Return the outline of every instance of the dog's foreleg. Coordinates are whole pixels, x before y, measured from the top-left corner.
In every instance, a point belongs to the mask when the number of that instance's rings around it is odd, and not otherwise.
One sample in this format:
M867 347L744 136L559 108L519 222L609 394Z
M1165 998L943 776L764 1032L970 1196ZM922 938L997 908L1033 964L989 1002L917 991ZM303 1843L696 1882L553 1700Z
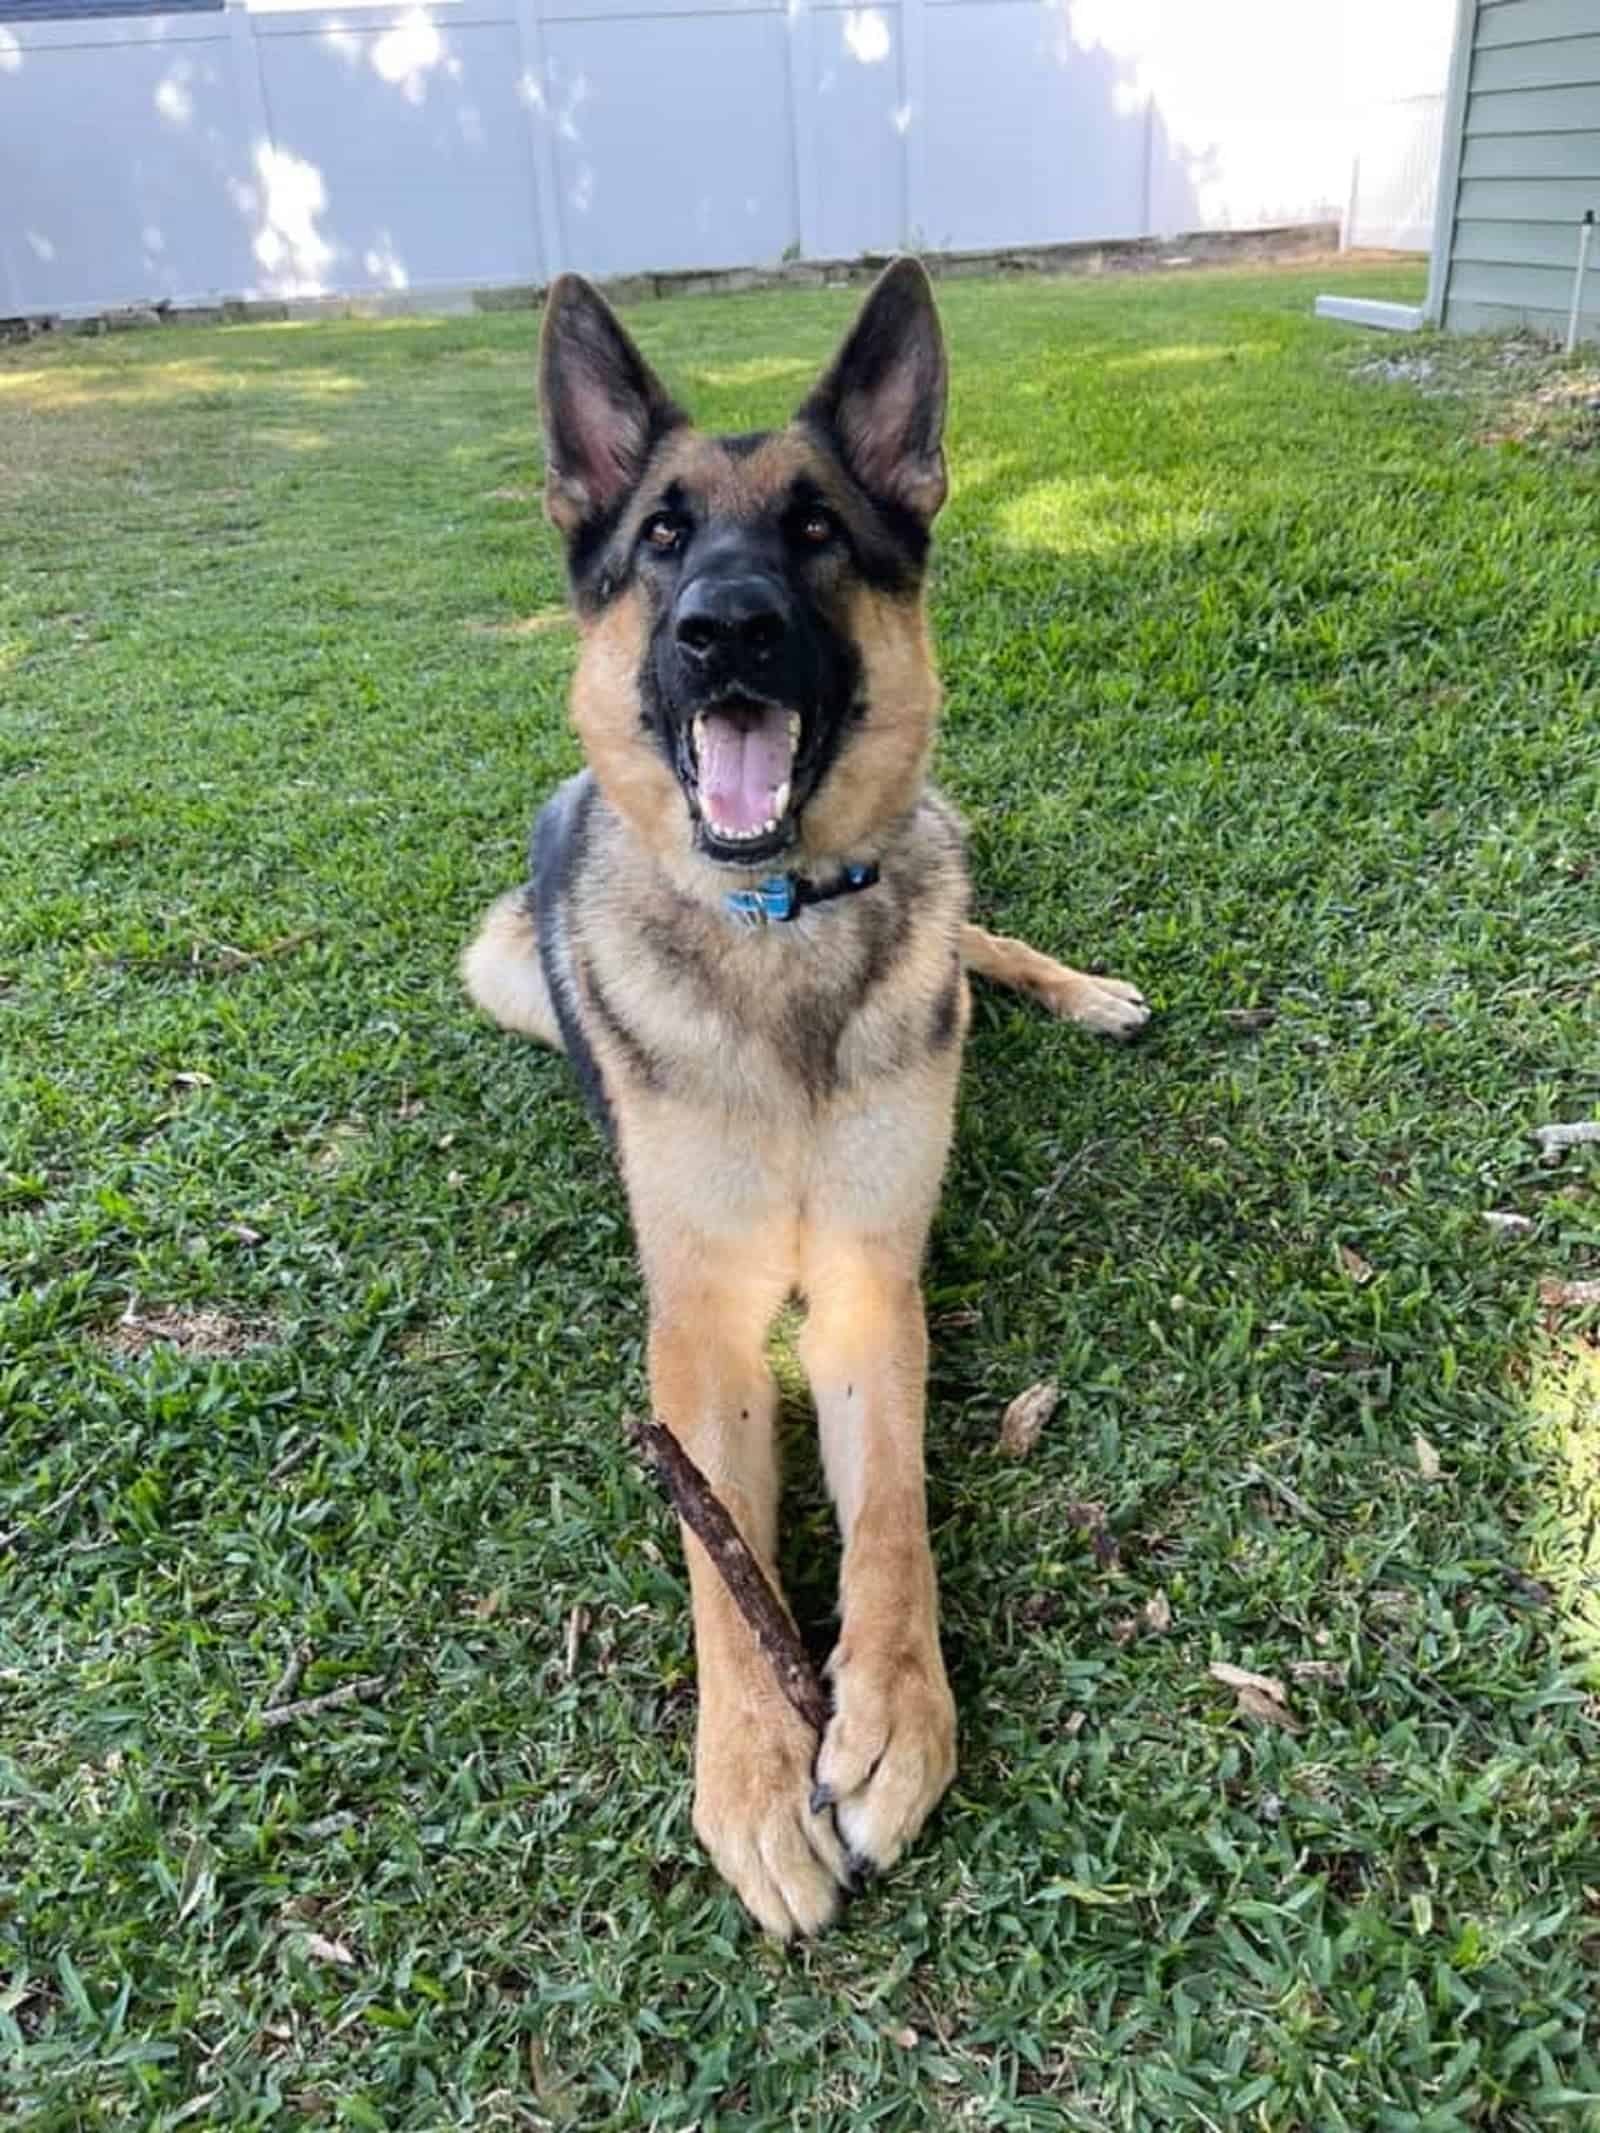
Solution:
M1138 988L1122 980L1082 973L1043 954L1024 943L966 923L961 930L961 954L968 971L1034 997L1052 1013L1098 1033L1125 1040L1136 1034L1148 1022L1150 1010Z
M787 1260L763 1249L763 1237L740 1229L713 1239L694 1231L684 1195L625 1125L622 1146L651 1301L650 1372L654 1411L702 1471L776 1590L777 1455L776 1386L766 1359L766 1336L792 1278ZM685 1527L683 1537L691 1587L699 1689L693 1822L717 1868L763 1927L780 1937L817 1931L828 1922L850 1875L832 1816L810 1806L817 1737L781 1693L774 1672L711 1558Z
M955 1774L955 1713L940 1651L936 1581L929 1543L924 1492L923 1436L927 1343L919 1280L920 1238L884 1239L852 1233L810 1233L803 1280L809 1311L799 1345L817 1405L824 1464L843 1533L840 1636L828 1668L836 1709L816 1764L820 1795L833 1804L839 1828L856 1861L885 1868L915 1835Z

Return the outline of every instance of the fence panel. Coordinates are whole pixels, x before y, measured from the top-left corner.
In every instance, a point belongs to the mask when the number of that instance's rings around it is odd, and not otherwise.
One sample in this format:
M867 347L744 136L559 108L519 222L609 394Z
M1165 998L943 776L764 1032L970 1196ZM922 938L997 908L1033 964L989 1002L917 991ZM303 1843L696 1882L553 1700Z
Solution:
M1321 9L1285 27L1274 0L1213 0L1203 36L1186 0L883 0L381 0L378 5L231 0L226 12L0 23L0 313L91 311L124 304L474 288L543 281L564 265L604 275L847 257L894 248L977 249L1327 219L1345 204L1349 154L1329 132L1330 28Z

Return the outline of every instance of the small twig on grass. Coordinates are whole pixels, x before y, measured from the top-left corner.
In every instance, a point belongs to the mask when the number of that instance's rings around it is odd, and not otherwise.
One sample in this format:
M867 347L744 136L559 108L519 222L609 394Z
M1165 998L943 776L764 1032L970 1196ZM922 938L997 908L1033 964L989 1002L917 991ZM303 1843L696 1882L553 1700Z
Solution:
M115 1454L108 1452L93 1462L83 1475L38 1512L32 1514L7 1531L0 1533L0 1555L10 1552L24 1535L37 1529L71 1503L111 1461Z
M1275 1495L1297 1516L1311 1524L1322 1525L1326 1523L1322 1514L1288 1484L1258 1465L1251 1465L1245 1469L1244 1478L1246 1485L1262 1486Z
M1111 1138L1099 1138L1083 1143L1059 1165L1037 1197L1034 1207L1022 1225L1021 1235L1026 1238L1041 1224L1059 1193L1076 1172L1090 1169L1100 1158L1114 1151L1116 1144Z
M269 1729L278 1728L302 1719L317 1717L330 1710L375 1697L387 1687L389 1676L374 1675L358 1678L323 1694L262 1710L260 1723Z
M213 947L217 966L223 973L229 974L249 968L263 962L291 954L319 937L322 928L312 926L275 939L254 950L246 950L226 942L208 944ZM201 944L196 942L193 960L201 961Z
M304 1640L294 1648L278 1680L265 1700L264 1710L271 1712L284 1706L293 1694L313 1653L313 1647L309 1640Z
M291 1436L287 1447L269 1471L268 1481L274 1483L282 1480L307 1458L315 1447L316 1439L310 1436Z
M704 1475L669 1430L657 1421L625 1417L625 1426L638 1451L683 1520L696 1535L772 1667L778 1686L794 1710L821 1737L831 1716L825 1691L787 1614L762 1569Z
M590 1625L589 1609L577 1605L571 1611L567 1620L564 1648L564 1673L567 1679L572 1679L576 1672L580 1642Z

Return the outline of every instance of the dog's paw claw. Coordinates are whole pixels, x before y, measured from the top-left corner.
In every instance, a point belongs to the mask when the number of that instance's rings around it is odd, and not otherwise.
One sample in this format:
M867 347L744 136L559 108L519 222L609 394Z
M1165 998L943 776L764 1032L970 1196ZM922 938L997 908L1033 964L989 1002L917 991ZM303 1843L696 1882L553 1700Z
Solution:
M949 1784L955 1772L955 1712L938 1651L929 1656L900 1652L853 1656L841 1648L828 1667L835 1695L835 1714L819 1752L820 1780L835 1797L834 1819L845 1846L847 1865L854 1879L888 1868L916 1835Z
M702 1711L697 1763L694 1827L717 1868L761 1926L781 1941L818 1932L829 1923L852 1880L847 1856L832 1815L819 1808L810 1770L813 1736L790 1711L768 1705L763 1708L733 1710L718 1723Z
M1139 989L1124 980L1075 973L1071 987L1062 986L1049 1003L1058 1016L1092 1032L1125 1042L1136 1036L1150 1022L1151 1010Z

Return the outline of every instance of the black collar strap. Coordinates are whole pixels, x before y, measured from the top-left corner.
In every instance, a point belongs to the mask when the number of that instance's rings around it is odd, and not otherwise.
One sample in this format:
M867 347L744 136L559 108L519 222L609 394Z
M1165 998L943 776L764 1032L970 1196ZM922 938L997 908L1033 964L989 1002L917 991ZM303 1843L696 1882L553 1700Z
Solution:
M830 884L817 884L790 872L771 876L752 888L728 892L723 899L728 910L744 924L752 926L790 922L806 907L873 886L880 878L877 863L846 866Z

